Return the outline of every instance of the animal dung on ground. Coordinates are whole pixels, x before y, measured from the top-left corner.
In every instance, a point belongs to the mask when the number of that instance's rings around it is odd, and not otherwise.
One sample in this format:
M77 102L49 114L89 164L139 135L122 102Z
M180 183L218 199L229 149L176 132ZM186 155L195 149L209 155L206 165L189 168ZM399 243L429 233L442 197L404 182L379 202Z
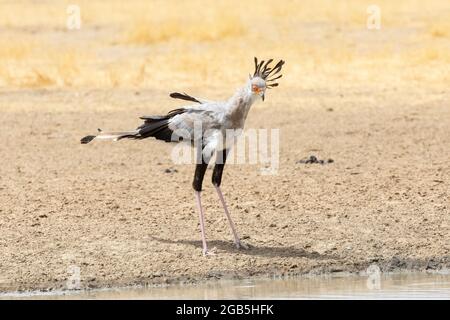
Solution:
M298 161L295 163L308 164L326 164L333 163L334 161L333 159L323 160L318 159L316 156L312 155L311 155L307 158L305 158Z

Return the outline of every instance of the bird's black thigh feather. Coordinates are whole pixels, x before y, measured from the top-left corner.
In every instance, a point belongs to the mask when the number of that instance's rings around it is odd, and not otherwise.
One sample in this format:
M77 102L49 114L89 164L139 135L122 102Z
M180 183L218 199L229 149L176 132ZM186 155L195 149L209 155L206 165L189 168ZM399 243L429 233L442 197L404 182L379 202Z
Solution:
M220 186L222 178L223 171L225 164L228 151L229 150L225 149L221 151L217 152L216 163L213 171L212 180L213 185L218 186Z
M202 162L202 163L196 165L195 173L193 182L193 186L194 190L199 192L202 191L202 184L204 177L208 164L203 161Z
M203 143L201 144L202 148L197 148L196 151L196 167L194 176L193 185L194 190L199 192L202 191L202 184L204 177L205 173L207 169L210 158L205 158L202 151L204 146Z

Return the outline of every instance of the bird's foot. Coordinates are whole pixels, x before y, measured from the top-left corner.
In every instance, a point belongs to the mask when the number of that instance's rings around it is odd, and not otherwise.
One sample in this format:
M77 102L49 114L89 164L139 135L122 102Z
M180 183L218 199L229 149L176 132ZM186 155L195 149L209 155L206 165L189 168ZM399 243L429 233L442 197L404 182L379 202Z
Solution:
M215 247L210 250L206 249L208 248L204 249L203 250L203 256L213 256L217 253L215 253L216 249Z
M249 248L249 246L239 240L236 243L235 241L236 248L239 249L243 249L248 250Z

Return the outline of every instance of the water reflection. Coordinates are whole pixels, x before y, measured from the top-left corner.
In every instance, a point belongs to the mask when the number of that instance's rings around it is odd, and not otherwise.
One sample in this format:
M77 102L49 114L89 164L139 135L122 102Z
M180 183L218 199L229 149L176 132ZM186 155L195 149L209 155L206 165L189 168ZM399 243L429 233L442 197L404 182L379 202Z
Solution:
M380 275L379 281L376 286L371 285L373 279L369 277L356 276L334 277L328 276L300 277L284 279L273 279L220 281L199 285L138 288L100 290L54 294L10 294L4 295L0 298L55 299L450 299L450 274L431 274L409 273L405 274Z

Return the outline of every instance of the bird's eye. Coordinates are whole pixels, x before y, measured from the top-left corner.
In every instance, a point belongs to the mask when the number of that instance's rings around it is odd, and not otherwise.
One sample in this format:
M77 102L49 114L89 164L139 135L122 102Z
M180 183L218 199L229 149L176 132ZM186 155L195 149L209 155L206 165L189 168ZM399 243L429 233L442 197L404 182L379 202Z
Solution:
M252 85L252 91L257 92L259 91L259 87L256 85Z

